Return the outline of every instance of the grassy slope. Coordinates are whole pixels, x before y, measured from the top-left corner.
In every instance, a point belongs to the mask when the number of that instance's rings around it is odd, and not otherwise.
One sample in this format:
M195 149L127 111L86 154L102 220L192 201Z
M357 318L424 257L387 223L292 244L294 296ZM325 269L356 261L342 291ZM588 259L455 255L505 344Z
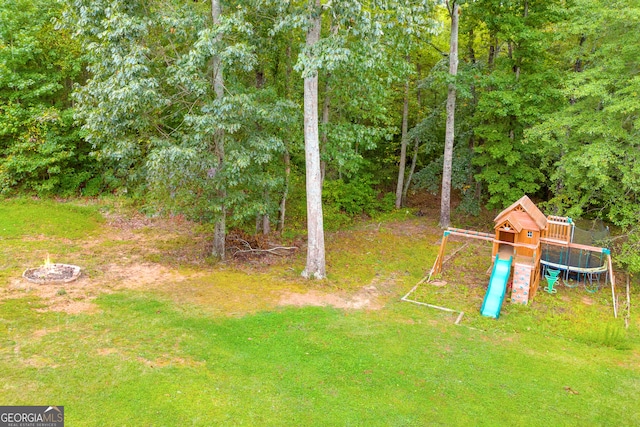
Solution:
M598 293L586 304L578 290L562 290L558 298L541 294L531 307L506 306L499 322L476 315L482 296L484 249L475 246L462 252L446 266L447 287L422 286L416 298L466 311L464 323L479 329L454 326L449 315L398 301L397 297L413 285L433 260L438 234L411 230L413 219L403 229L392 224L338 233L328 238L331 280L317 286L325 290L352 290L382 278L395 278L386 308L379 311L346 311L327 308L269 309L234 319L210 308L216 300L185 300L165 292L123 291L99 296L97 313L72 315L44 310L44 302L27 293L22 298L0 300L0 403L5 404L64 404L69 425L430 425L639 425L640 362L636 321L627 334L612 320L604 291ZM0 226L16 230L0 244L14 255L5 261L0 274L13 275L32 247L42 248L47 241L62 251L81 247L84 232L96 234L102 226L95 209L21 202L3 205ZM203 280L206 286L226 286L220 278L233 276L233 290L251 286L256 277L298 286L292 276L301 266L301 260L294 261L294 273L277 264L261 274L193 267L198 273L175 292L183 294ZM49 219L37 231L46 237L33 239L32 228L16 224L33 215ZM59 232L74 223L79 232L59 241ZM63 216L46 213L53 208ZM241 307L236 303L230 310L237 312Z

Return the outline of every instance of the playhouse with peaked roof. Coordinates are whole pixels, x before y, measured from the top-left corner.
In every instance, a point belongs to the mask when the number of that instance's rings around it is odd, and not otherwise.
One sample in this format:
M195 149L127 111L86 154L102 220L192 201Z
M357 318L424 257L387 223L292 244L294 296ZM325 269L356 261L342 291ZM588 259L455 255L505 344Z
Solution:
M497 215L494 221L495 236L492 257L495 263L496 256L502 258L513 257L513 273L511 302L526 304L535 294L539 285L540 277L540 269L539 269L541 254L540 246L542 237L547 228L547 218L528 197L524 196L520 199Z
M555 216L545 216L526 195L499 213L494 220L494 234L453 228L448 228L444 233L439 253L429 276L441 272L446 244L449 236L453 235L490 241L493 243L492 254L493 267L487 290L481 310L483 315L498 318L508 288L512 287L510 298L512 303L526 304L533 300L539 287L541 276L547 271L554 271L555 277L563 271L566 279L571 274L577 276L578 280L599 280L602 273L611 282L613 293L614 279L609 249L573 242L575 225L571 218Z

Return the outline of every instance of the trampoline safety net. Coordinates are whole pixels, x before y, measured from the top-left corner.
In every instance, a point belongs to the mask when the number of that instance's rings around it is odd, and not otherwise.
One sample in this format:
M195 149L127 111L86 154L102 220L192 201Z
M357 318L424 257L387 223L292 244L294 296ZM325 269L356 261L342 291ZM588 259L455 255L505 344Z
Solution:
M542 248L541 261L544 266L564 270L568 273L573 272L578 273L578 279L580 279L580 274L598 274L606 271L607 265L607 256L601 251L594 251L567 247L543 243ZM589 246L602 247L607 247L606 243L609 236L609 229L603 225L601 221L581 221L581 225L590 225L590 229L582 228L575 225L572 231L572 243Z

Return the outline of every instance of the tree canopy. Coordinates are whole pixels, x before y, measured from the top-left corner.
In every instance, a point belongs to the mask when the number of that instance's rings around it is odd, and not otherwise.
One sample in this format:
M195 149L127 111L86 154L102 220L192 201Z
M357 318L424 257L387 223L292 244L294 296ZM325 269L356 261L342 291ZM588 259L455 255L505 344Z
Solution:
M639 161L640 5L638 1L559 0L459 1L458 74L448 74L450 17L443 2L425 0L327 1L244 0L214 1L220 8L216 19L211 2L166 0L5 0L0 6L0 191L4 196L26 191L37 194L94 195L104 191L133 194L163 213L181 213L196 220L234 227L284 228L286 206L292 215L305 210L300 187L309 164L304 155L305 79L316 78L317 135L321 190L329 217L340 211L353 215L394 203L409 188L438 192L442 183L447 94L456 93L450 185L461 201L459 208L474 213L482 206L499 209L526 194L538 199L549 213L603 219L621 228L629 237L618 260L634 271L640 271L638 227L640 179ZM309 44L311 23L319 25L317 39Z

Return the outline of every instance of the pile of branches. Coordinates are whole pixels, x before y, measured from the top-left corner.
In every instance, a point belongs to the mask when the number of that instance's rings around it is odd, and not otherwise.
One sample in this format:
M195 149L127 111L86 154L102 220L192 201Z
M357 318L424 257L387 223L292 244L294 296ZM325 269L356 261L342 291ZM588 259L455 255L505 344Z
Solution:
M295 246L286 246L271 242L269 239L270 236L259 234L252 235L240 230L235 230L228 233L226 239L226 245L229 252L233 257L250 256L263 256L267 255L286 256L291 254L299 248Z

